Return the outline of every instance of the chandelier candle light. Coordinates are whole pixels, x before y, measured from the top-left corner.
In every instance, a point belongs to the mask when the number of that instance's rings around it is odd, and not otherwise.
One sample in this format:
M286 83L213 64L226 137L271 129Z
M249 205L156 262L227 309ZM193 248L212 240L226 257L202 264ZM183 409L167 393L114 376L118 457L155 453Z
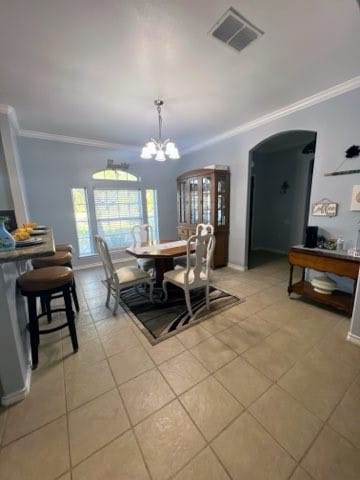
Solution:
M171 142L170 139L162 140L161 133L162 124L161 107L164 102L161 100L155 100L154 103L157 108L158 115L158 119L159 135L158 140L151 138L151 140L145 144L140 155L142 159L150 159L154 158L158 161L165 161L167 157L171 159L179 159L180 157L179 152L174 142Z

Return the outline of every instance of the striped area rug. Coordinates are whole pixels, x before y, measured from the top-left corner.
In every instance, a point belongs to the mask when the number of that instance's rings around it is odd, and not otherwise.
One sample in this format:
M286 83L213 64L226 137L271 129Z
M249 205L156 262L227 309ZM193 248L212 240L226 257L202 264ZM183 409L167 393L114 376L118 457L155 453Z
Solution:
M242 302L243 300L227 292L211 286L210 289L210 310L207 310L203 288L197 289L191 291L191 303L194 317L190 318L186 306L184 294L183 290L176 287L169 289L169 297L166 303L162 300L162 289L154 289L154 304L150 303L148 292L146 292L140 287L136 288L132 287L126 290L122 290L120 300L120 305L124 308L151 343L155 344L206 319L222 310L233 306Z

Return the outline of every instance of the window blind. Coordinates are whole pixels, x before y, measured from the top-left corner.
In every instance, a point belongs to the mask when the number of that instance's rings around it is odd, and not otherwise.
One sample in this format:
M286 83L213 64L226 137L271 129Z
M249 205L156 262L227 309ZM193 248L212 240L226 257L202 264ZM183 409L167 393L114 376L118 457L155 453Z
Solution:
M104 238L108 244L109 248L124 248L128 246L132 243L132 236L131 232L134 224L143 224L142 194L141 190L127 189L94 189L94 197L96 221L98 234Z

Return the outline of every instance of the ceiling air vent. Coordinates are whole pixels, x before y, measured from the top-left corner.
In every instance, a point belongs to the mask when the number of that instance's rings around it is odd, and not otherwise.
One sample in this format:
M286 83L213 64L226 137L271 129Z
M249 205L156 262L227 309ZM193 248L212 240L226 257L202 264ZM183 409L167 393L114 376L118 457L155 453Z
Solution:
M234 48L239 52L253 41L264 33L263 31L253 25L241 15L231 6L209 32L212 36Z

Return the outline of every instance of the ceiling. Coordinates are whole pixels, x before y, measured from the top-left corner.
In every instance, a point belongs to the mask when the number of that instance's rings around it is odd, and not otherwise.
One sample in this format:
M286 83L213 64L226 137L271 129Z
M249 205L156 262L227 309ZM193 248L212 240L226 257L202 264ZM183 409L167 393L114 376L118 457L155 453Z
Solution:
M136 152L148 137L157 137L157 115L153 102L157 97L163 99L163 136L175 140L180 150L185 151L248 122L360 75L360 9L356 0L231 0L123 0L0 0L0 104L14 106L21 129L122 144L125 152ZM239 52L210 36L209 32L230 5L265 34Z

